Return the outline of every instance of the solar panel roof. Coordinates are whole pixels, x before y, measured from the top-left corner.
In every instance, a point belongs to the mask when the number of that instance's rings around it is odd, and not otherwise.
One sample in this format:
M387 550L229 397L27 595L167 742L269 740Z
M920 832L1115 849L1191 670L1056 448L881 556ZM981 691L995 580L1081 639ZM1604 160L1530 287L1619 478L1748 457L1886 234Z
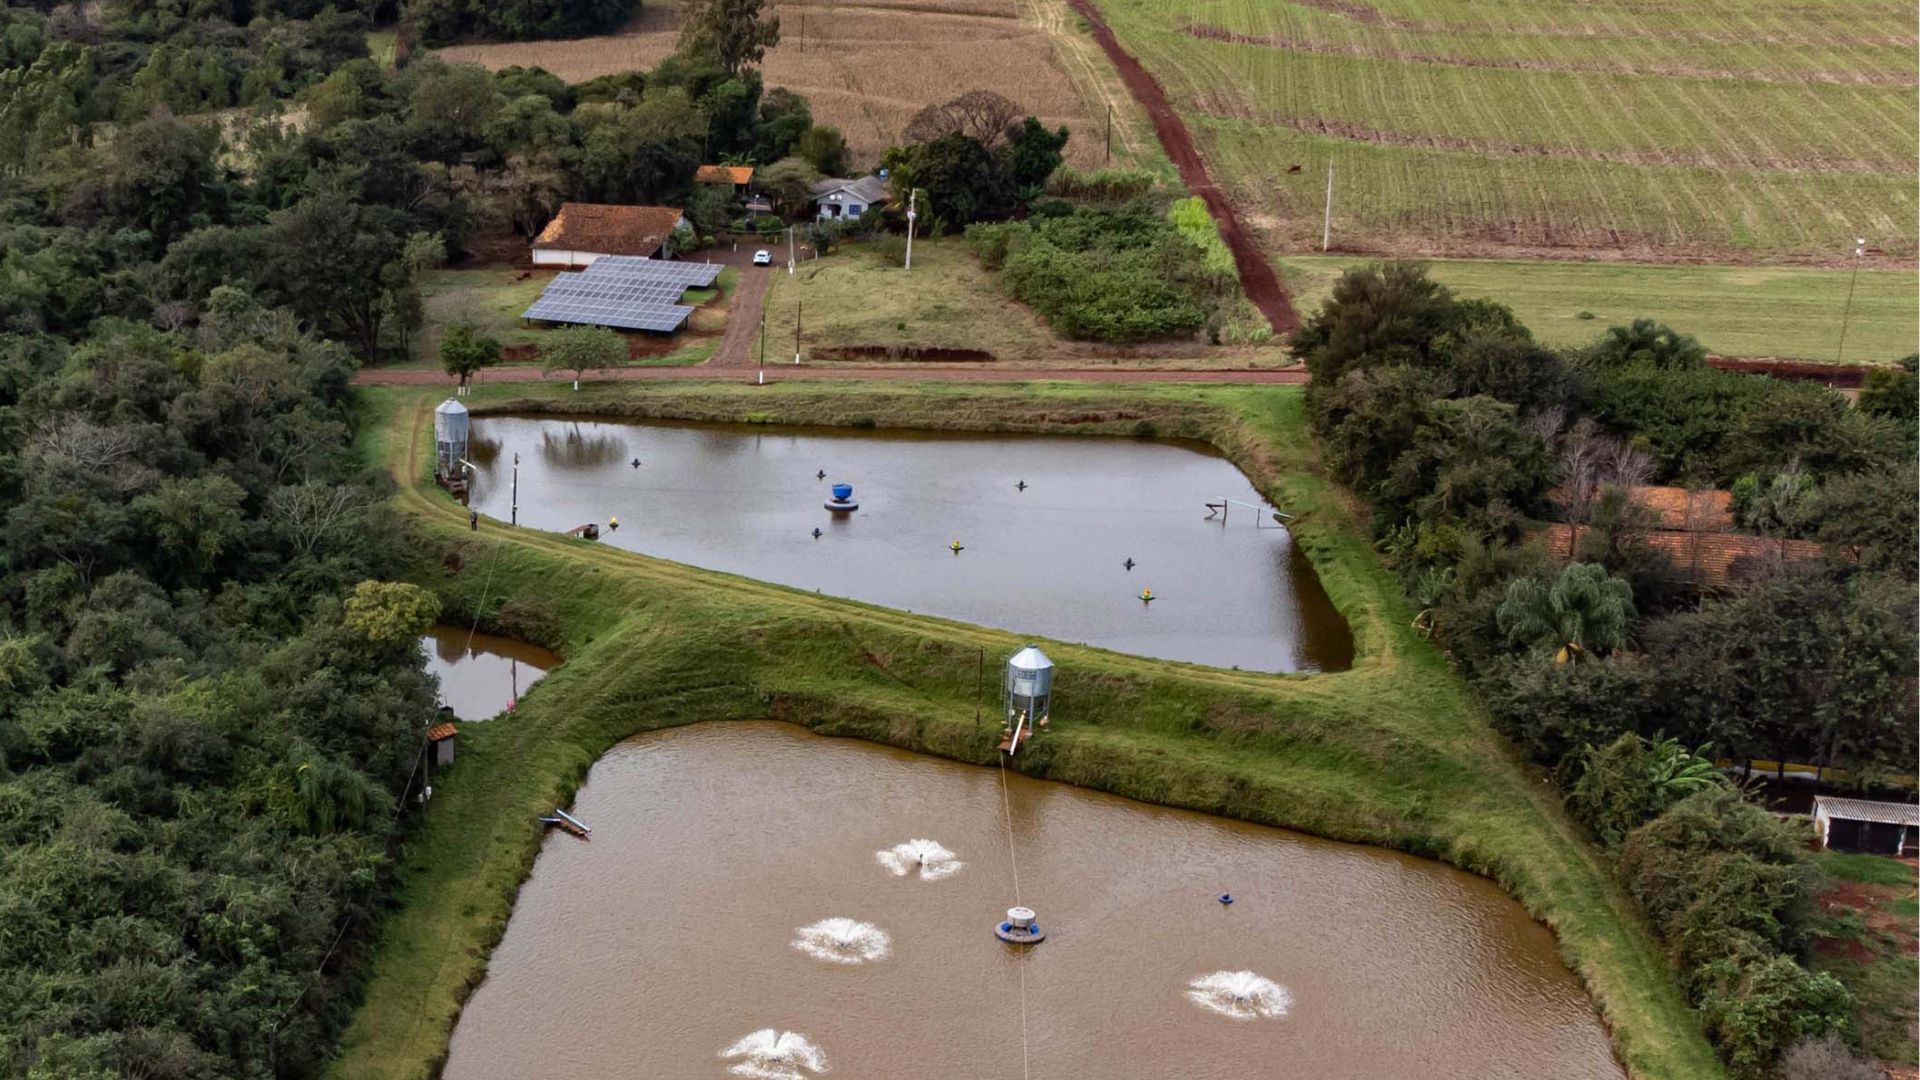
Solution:
M539 299L522 314L527 319L670 332L684 323L694 308L676 303L688 288L710 286L724 268L720 264L671 262L631 256L602 256L581 272L556 274Z

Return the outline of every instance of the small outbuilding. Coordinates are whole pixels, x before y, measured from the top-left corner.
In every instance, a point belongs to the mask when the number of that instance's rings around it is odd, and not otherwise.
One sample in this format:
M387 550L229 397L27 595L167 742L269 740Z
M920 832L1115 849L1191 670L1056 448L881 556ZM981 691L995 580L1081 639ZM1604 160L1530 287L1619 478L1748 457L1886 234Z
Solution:
M1897 857L1911 844L1920 843L1920 805L1819 796L1814 799L1813 816L1824 847L1832 850L1867 853Z
M853 179L826 179L813 184L810 190L810 199L818 219L855 219L892 201L887 180L874 174Z
M730 185L737 196L744 197L748 194L751 187L754 170L753 166L708 164L699 166L695 175L696 184Z
M672 258L672 235L683 219L683 211L670 207L636 206L566 202L532 244L532 262L537 266L577 268L588 266L603 255Z
M454 742L458 731L452 722L441 722L428 729L427 738L431 748L432 765L436 768L451 765L454 759Z

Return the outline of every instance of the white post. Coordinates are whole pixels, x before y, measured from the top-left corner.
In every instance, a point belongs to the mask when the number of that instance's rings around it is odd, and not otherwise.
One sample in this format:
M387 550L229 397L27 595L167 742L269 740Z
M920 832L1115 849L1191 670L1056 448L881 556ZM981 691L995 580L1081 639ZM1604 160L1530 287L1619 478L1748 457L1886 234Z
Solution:
M910 203L907 218L909 226L905 257L905 269L910 271L911 265L912 247L917 216L917 189L912 189L910 193Z
M1330 158L1328 165L1327 184L1325 206L1323 218L1323 237L1322 248L1323 252L1328 250L1330 242L1330 228L1331 208L1333 196L1334 172L1334 165Z
M790 277L794 272L795 266L794 226L790 223L789 230L789 250L788 269Z
M514 454L512 477L510 513L510 524L517 525L517 500L519 453Z

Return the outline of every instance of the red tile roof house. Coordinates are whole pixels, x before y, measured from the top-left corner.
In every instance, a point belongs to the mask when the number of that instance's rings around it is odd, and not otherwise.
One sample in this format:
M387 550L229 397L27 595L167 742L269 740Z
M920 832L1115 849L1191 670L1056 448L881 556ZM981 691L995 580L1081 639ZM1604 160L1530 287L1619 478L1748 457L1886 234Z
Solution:
M733 187L736 195L744 197L749 193L754 172L753 166L709 165L700 165L696 171L695 180L696 184L727 184Z
M1642 539L1650 546L1665 553L1677 574L1694 585L1719 589L1756 575L1770 559L1797 560L1818 558L1824 549L1815 542L1771 538L1735 531L1729 492L1718 490L1691 491L1676 487L1643 486L1629 489L1630 500L1652 512L1655 520ZM1556 522L1540 532L1548 553L1559 559L1570 559L1575 545L1574 526ZM1555 491L1556 502L1563 495Z
M531 246L533 265L572 268L588 266L601 255L617 255L671 258L671 235L683 219L683 212L676 208L566 202Z

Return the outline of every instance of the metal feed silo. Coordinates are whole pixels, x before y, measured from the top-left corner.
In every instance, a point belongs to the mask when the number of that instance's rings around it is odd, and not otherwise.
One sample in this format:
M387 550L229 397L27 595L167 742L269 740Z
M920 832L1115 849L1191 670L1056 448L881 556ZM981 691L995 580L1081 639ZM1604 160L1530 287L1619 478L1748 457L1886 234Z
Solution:
M1054 664L1038 647L1028 645L1009 659L1006 666L1003 687L1008 724L1011 730L1018 730L1024 724L1030 731L1033 726L1045 726L1049 717Z
M468 409L457 400L448 399L436 408L434 422L436 449L435 480L451 489L464 489L466 480L464 463L469 457L470 417Z

